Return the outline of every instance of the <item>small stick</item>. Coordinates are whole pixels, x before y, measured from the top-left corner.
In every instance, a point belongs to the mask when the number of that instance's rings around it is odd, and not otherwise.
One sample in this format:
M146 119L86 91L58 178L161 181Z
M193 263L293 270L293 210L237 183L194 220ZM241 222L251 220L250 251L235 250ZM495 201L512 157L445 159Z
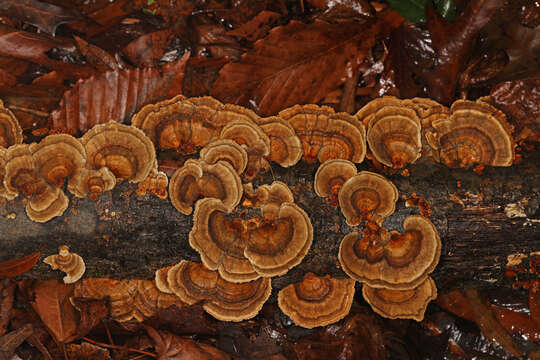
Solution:
M153 353L131 348L129 348L121 346L107 344L103 343L84 337L82 337L82 339L88 342L102 347L114 349L125 350L149 356L157 359L157 355Z

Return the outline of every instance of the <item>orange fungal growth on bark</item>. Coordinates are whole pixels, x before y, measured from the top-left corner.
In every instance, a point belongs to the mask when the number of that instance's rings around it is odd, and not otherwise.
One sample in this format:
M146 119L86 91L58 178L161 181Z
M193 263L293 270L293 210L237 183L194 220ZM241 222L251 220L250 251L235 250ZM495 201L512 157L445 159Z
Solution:
M86 269L84 261L81 256L75 253L71 253L68 246L64 245L59 247L59 253L57 254L46 257L43 261L47 264L51 266L53 270L59 269L67 274L63 279L64 283L69 284L77 282L83 275Z

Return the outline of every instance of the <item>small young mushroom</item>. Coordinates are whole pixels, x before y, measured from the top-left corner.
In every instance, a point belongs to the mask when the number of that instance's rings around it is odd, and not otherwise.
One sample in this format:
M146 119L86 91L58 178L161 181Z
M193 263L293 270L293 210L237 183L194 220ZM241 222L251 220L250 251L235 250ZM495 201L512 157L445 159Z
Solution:
M175 171L169 183L169 192L171 201L174 207L180 212L185 215L190 215L193 210L193 206L198 199L205 198L213 198L220 199L227 208L229 212L238 205L241 199L243 190L240 177L232 166L227 161L219 161L211 166L203 161L190 159L185 162L183 166Z
M8 108L4 107L2 100L0 100L0 147L8 148L10 146L15 144L19 144L23 142L23 134L22 129L18 121L15 116Z
M359 225L362 221L370 218L374 215L376 220L380 220L392 214L395 209L395 204L398 198L398 191L394 184L383 176L376 173L363 171L348 179L341 188L338 195L339 204L348 224L352 226Z
M86 162L86 153L84 147L78 139L68 134L54 134L46 137L38 143L33 143L29 145L29 149L32 155L37 172L50 184L61 187L64 183L64 179L72 177L79 169L83 168Z
M270 140L270 153L267 158L283 167L289 167L294 165L302 158L302 144L293 127L288 122L277 116L272 116L274 117L258 118L256 121L261 128L268 136Z
M418 285L415 288L406 290L397 290L382 288L373 288L365 284L363 286L362 293L364 298L370 305L373 310L383 317L393 319L412 319L418 321L423 321L425 311L429 302L437 297L437 290L434 282L431 277L427 277Z
M83 135L80 139L85 148L87 156L87 168L96 170L107 166L115 175L118 181L127 180L133 183L137 183L143 181L154 167L155 163L156 155L154 147L149 138L138 128L113 122L108 123L95 126Z
M278 304L280 309L298 325L307 328L311 328L319 326L323 326L334 323L345 317L349 312L354 298L355 288L355 281L350 279L345 279L341 280L332 278L328 275L319 277L311 273L307 273L302 282L290 285L282 289L278 294Z
M78 254L69 252L69 247L65 245L59 247L59 253L57 254L46 257L43 261L47 264L51 266L53 270L59 269L67 274L63 279L64 283L69 284L77 282L83 275L86 269L84 261Z
M363 161L366 153L366 142L365 127L352 115L345 113L335 113L333 109L325 106L321 107L312 104L308 105L296 105L292 107L281 111L278 116L289 122L302 142L304 160L311 161L318 159L321 163L327 160L339 158L346 159L355 163L359 163Z
M317 195L321 197L329 197L330 203L334 206L338 206L338 195L344 183L350 178L357 174L357 169L354 163L343 159L332 159L326 161L319 166L315 175L314 182L314 189Z
M255 317L271 294L271 280L263 278L239 284L227 281L220 277L217 272L209 270L201 264L183 260L168 271L167 278L169 287L180 299L188 304L192 304L204 300L203 307L211 316L223 321L241 321Z
M341 243L338 257L344 271L352 278L358 281L363 282L372 287L405 290L413 288L422 282L435 268L439 261L441 249L441 242L437 231L433 224L426 218L417 215L413 215L406 218L403 224L405 231L403 235L393 231L389 237L368 239L380 245L380 251L374 251L380 254L369 259L365 243L356 233L347 235Z
M200 159L208 164L214 164L220 161L225 161L231 164L231 165L239 175L243 173L248 163L248 155L245 149L233 140L225 139L221 139L210 142L200 152Z
M68 182L68 190L74 195L81 198L88 196L90 200L95 201L104 192L113 189L116 184L116 177L107 167L103 167L98 170L94 170L83 168L78 170Z
M513 162L515 156L514 151L515 144L511 135L513 129L506 121L504 113L484 102L475 102L464 100L458 100L452 104L450 116L442 116L432 122L433 130L425 134L429 144L433 148L441 162L450 167L461 167L466 168L476 164L482 164L492 166L510 166Z
M61 188L48 184L43 179L35 186L35 190L25 208L28 217L35 222L46 222L57 216L61 216L67 208L70 201Z
M152 170L144 181L138 183L138 187L136 193L139 196L143 196L148 194L157 196L162 199L166 199L168 195L167 189L169 184L168 177L164 172L158 171L156 166L156 169Z

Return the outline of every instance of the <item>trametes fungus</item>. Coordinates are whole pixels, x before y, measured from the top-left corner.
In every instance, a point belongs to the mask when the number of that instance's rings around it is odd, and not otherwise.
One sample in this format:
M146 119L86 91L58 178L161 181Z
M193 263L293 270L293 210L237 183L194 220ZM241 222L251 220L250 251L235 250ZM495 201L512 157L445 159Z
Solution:
M90 200L95 201L104 192L113 189L116 184L116 177L106 166L98 170L92 170L84 168L78 170L68 182L68 190L77 197L83 198L88 196Z
M326 161L319 166L315 175L314 182L314 189L317 195L321 197L328 197L330 203L334 206L338 206L338 195L344 183L349 179L357 174L357 168L352 162L342 159L332 159Z
M294 197L292 192L286 184L280 181L274 181L271 185L266 184L260 186L256 189L263 194L261 203L256 207L260 207L262 215L266 219L274 219L278 217L281 206L282 203L289 202L294 202Z
M17 194L21 193L27 197L29 197L37 191L39 185L42 180L36 170L33 161L32 155L27 144L16 144L8 148L5 154L5 164L4 185L8 193L13 194Z
M27 214L30 219L37 222L46 222L57 216L61 216L67 208L69 203L69 199L64 193L62 189L58 187L50 185L42 179L35 185L35 190L25 208Z
M220 161L225 161L231 164L239 175L243 173L247 165L248 159L248 155L245 149L233 140L225 139L213 141L206 145L200 152L200 159L208 164L214 164Z
M115 174L117 181L128 180L133 183L141 182L147 177L150 171L154 168L156 156L154 146L148 137L138 128L121 124L114 122L95 126L83 135L80 139L85 148L87 156L87 163L86 167L90 169L99 169L103 167L107 167Z
M255 122L244 120L235 120L224 126L220 134L220 139L230 139L243 146L247 152L248 158L247 166L244 172L244 177L247 179L251 179L267 164L263 157L270 155L270 139Z
M343 185L338 195L339 203L342 212L346 219L348 225L352 226L359 225L363 220L372 219L376 221L380 221L394 212L395 208L395 204L398 198L398 191L394 184L383 176L376 173L363 171L348 179Z
M230 211L238 205L241 199L243 190L240 177L229 162L219 161L215 164L209 165L202 161L198 160L188 159L181 168L177 169L170 180L169 189L170 198L173 205L177 210L183 214L188 215L192 214L194 202L202 198L215 198L221 200L228 211Z
M355 281L350 279L345 279L341 280L332 278L328 275L319 277L311 273L307 273L302 282L290 285L282 289L278 294L278 304L281 310L294 321L295 324L307 328L311 328L319 326L323 326L334 323L345 317L349 312L354 298L355 288Z
M241 321L255 317L271 294L271 279L264 278L239 284L227 281L220 277L216 271L209 270L201 264L183 260L168 271L167 278L169 287L180 299L188 304L193 304L203 300L203 308L212 316L223 321Z
M82 277L86 269L84 261L81 256L75 253L71 253L68 246L63 245L59 247L59 253L57 254L46 257L43 261L47 264L50 265L53 270L57 270L58 269L66 273L66 275L63 279L64 283L69 284L76 282Z
M327 160L337 158L350 160L355 163L359 163L363 161L366 153L366 138L365 129L362 123L357 120L354 116L346 113L335 113L333 109L325 106L319 107L320 106L309 104L311 105L296 105L280 112L279 116L289 122L296 132L302 143L303 151L303 159L307 161L313 161L317 158L321 163Z
M153 169L149 174L145 180L139 183L136 193L139 196L150 195L154 195L162 199L166 199L168 195L167 189L169 184L168 176L163 172Z
M296 164L302 158L302 144L293 127L288 122L277 116L262 118L257 118L256 121L261 128L268 136L270 140L270 153L267 158L283 167L289 167Z
M13 199L17 196L17 192L10 191L4 184L4 179L6 171L5 166L6 168L6 159L7 149L0 147L0 197L3 197L9 200Z
M61 187L65 179L71 177L86 164L86 153L84 148L80 141L71 135L63 134L48 135L38 143L33 143L29 145L29 149L32 154L32 156L36 170L49 184Z
M437 290L434 282L431 277L427 277L418 285L414 288L406 290L395 290L383 288L372 288L364 283L362 291L364 299L368 302L373 310L384 317L394 319L398 318L405 319L413 319L417 321L423 321L425 311L429 302L437 297Z
M198 202L194 215L194 225L189 237L191 246L200 253L202 261L209 269L218 270L221 276L228 281L239 282L249 281L262 276L268 277L282 275L302 261L311 246L313 235L312 225L306 213L293 202L282 202L276 212L275 207L267 214L268 218L262 220L256 217L248 220L240 218L228 218L226 208L218 199L204 199Z
M175 304L179 308L185 305L178 297L172 294L162 292L158 289L153 281L145 280L133 280L136 281L137 289L134 299L133 317L139 321L143 321L153 316L158 310L167 308Z
M450 116L442 116L432 122L433 131L426 133L426 137L436 156L441 162L450 167L469 167L475 164L480 164L492 166L511 166L515 157L514 150L515 144L511 136L512 128L506 121L504 113L484 102L475 102L464 100L458 100L452 104Z
M12 112L8 108L4 107L2 100L0 100L0 147L8 148L9 146L22 143L23 139L23 134L22 129L18 121Z
M338 257L344 271L352 278L373 287L400 290L410 289L419 285L435 268L439 260L441 249L441 242L435 226L425 217L414 215L406 218L403 224L405 231L404 235L393 231L387 236L361 237L356 233L347 234L341 243ZM368 246L373 243L374 249L379 249L371 252L380 254L376 256L369 256Z

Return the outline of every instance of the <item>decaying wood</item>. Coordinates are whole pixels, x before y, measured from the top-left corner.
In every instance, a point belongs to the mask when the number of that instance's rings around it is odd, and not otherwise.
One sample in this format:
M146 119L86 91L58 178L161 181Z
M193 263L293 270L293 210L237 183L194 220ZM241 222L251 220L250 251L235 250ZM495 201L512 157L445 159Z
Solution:
M443 244L441 260L433 275L439 290L464 282L502 284L507 255L539 251L540 245L540 150L524 155L523 162L508 168L488 168L480 175L471 170L451 169L429 161L422 161L409 167L409 176L385 174L395 183L400 192L397 211L383 223L387 228L400 230L402 222L407 215L420 212L417 207L405 207L405 200L415 193L429 202L432 212L431 219L439 231ZM0 204L0 261L16 258L41 249L43 257L55 253L60 245L66 244L85 259L87 267L85 277L136 278L153 278L155 269L186 259L199 262L198 254L188 245L188 234L192 226L192 216L185 216L176 211L169 201L150 196L136 196L136 185L124 183L99 198L96 202L70 197L70 206L63 216L43 224L30 221L24 212L24 198ZM339 268L337 257L339 244L344 235L352 231L338 209L334 208L324 199L317 197L312 187L316 164L301 163L287 170L274 165L272 171L257 180L258 183L269 183L274 179L284 181L292 188L297 203L308 212L314 227L314 241L310 251L302 263L287 274L273 280L273 288L280 289L292 282L300 281L305 273L309 271L320 274L328 273L334 276L346 276ZM51 271L45 263L40 263L24 276L35 278L61 277L60 273ZM365 162L359 166L361 170L375 170Z

